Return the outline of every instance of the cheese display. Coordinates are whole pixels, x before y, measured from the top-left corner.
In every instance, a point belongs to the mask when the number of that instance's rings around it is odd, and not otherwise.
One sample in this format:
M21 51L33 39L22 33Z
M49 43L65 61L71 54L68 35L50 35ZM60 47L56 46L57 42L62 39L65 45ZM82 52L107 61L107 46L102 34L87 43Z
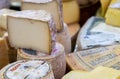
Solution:
M63 28L63 23L62 8L62 0L24 0L22 1L22 5L21 9L24 10L37 10L41 9L42 10L46 10L46 11L51 13L54 19L56 25L57 31L61 31Z
M118 0L112 0L108 9L105 17L106 17L106 22L105 20L106 23L111 25L118 26L119 28L120 24L119 20L120 16L120 9L119 11L120 6L118 5L120 5L120 1Z
M0 36L0 69L9 63L8 51L8 47L5 37L4 39L4 34L1 38ZM4 61L3 62L3 60L4 60Z
M7 15L11 13L16 12L16 11L8 9L1 9L0 12L0 28L5 29L3 30L7 30Z
M101 9L102 12L102 16L104 16L106 12L111 1L112 0L100 0L101 6L102 11Z
M61 78L65 73L66 69L66 65L65 54L64 48L61 44L57 43L55 47L51 53L51 55L44 54L33 50L23 49L18 49L17 54L17 60L24 60L22 59L27 60L44 60L50 62L50 63L52 66L55 78L56 79L61 79Z
M120 29L116 28L113 27L115 26L112 26L108 25L105 23L103 18L95 17L91 17L84 25L79 33L77 40L76 46L76 50L85 49L97 47L111 45L115 44L120 42L119 33L118 29L119 31ZM110 28L108 27L110 26Z
M66 55L67 54L71 52L71 38L70 33L69 33L67 24L64 23L64 28L61 32L57 33L56 41L60 43L64 46L65 50Z
M16 78L21 79L54 79L54 76L52 70L51 65L44 61L40 61L34 60L30 61L20 60L22 61L18 61L12 64L11 64L6 68L2 74L3 74L3 78L1 79L18 79Z
M71 1L63 2L63 14L64 22L68 24L72 23L79 22L80 18L80 9L76 1L77 0L73 0Z
M98 67L93 70L89 72L82 71L78 70L80 71L72 71L70 72L61 79L74 79L72 78L79 79L91 79L89 78L94 79L119 79L120 77L120 71L118 70L117 70L111 68L100 66Z
M97 67L98 66L102 66L111 67L115 69L120 70L120 63L119 65L120 59L119 55L120 53L120 46L119 44L117 45L110 46L104 47L100 47L86 50L75 52L77 53L73 53L66 56L66 60L69 67L74 70L81 70L90 71Z
M26 11L15 12L17 13L12 13L9 15L8 16L8 27L9 41L12 47L19 48L24 48L31 49L43 52L44 53L50 54L50 53L54 47L56 35L56 30L54 22L52 16L50 14L43 10L24 10Z

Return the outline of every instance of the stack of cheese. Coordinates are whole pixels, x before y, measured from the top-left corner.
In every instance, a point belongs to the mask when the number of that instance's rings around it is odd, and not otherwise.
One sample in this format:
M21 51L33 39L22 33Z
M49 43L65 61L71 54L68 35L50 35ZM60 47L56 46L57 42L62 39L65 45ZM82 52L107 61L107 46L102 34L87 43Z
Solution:
M35 59L40 60L45 60L51 63L52 67L53 67L53 71L56 79L62 79L60 78L64 75L66 67L65 57L65 53L64 48L61 44L57 43L56 42L56 28L52 15L44 10L23 10L25 11L15 12L17 13L12 13L8 15L8 31L9 41L12 47L17 48L18 50L18 60L24 59L27 60L31 60Z
M77 70L79 71L75 70L77 71L72 71L65 75L62 79L120 79L120 71L118 70L117 70L110 68L99 66L101 67L98 67L91 71L91 72L83 71Z
M66 1L63 0L63 16L64 22L68 24L68 26L69 32L72 38L72 40L78 31L79 31L80 27L79 23L80 17L80 10L79 6L76 1L77 0L64 0Z
M120 1L118 0L112 0L109 6L105 17L106 19L106 23L111 25L120 27L120 21L119 23L120 18L119 20L120 16L120 9L119 11L120 7Z
M24 10L37 10L41 9L42 10L46 10L46 11L51 13L55 22L55 23L57 30L57 41L61 43L65 48L66 53L72 52L71 51L71 41L69 33L67 31L67 27L68 26L64 25L62 13L62 0L23 0L22 3L21 9Z
M8 65L1 70L0 73L0 79L55 79L53 74L51 65L44 61L40 61L34 60L30 61L20 60L22 61L18 61Z

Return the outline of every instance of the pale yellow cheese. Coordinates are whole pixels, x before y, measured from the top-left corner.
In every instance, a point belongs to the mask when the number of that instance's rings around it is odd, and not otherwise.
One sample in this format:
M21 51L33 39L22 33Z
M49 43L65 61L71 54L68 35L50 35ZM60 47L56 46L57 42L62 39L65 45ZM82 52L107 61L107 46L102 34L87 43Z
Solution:
M46 11L51 13L54 19L56 25L57 31L61 31L63 28L63 18L62 13L63 15L62 10L62 0L23 0L22 3L21 9L24 10L46 10Z
M120 1L116 0L112 0L108 9L105 17L106 17L106 21L104 21L108 24L115 26L119 26L120 28L120 9L119 5L120 5L119 3Z
M63 14L64 22L68 24L72 23L79 22L80 18L80 9L76 1L77 0L72 0L74 1L63 2Z
M112 0L100 0L102 11L102 16L104 16L106 12L111 1Z
M16 12L15 10L5 9L1 9L0 12L0 28L5 29L3 30L7 30L7 15L11 13Z
M19 48L24 48L31 49L45 53L50 54L55 44L54 44L55 42L56 30L54 22L52 17L51 14L46 12L47 11L41 10L24 10L26 11L21 11L14 13L8 15L8 33L9 41L12 47Z
M79 71L81 70L77 71L72 71L70 72L61 79L120 79L120 71L118 70L117 70L110 68L100 66L100 67L95 68L94 70L90 72L84 71Z

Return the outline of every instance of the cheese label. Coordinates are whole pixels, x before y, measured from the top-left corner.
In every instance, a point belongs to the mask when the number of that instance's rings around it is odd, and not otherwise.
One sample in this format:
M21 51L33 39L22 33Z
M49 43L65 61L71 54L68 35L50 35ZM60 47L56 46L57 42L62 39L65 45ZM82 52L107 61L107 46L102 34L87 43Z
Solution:
M18 79L16 78L21 79L39 79L47 75L48 72L49 74L50 70L50 66L48 65L49 64L43 61L26 61L22 60L21 62L11 65L5 72L4 75L5 73L5 79Z

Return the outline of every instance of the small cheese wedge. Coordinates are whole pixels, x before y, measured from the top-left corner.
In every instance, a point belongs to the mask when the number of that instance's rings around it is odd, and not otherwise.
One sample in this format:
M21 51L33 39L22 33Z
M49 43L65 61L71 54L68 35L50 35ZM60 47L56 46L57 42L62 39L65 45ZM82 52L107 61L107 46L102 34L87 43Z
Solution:
M102 16L104 16L106 12L111 1L112 0L100 0L102 11Z
M119 4L120 6L120 1L118 0L112 0L109 7L105 16L106 18L106 22L105 20L106 23L111 25L120 27L120 9L119 11L120 7Z
M1 9L0 12L0 28L5 29L3 30L7 30L7 15L11 13L16 12L15 10L5 9Z
M72 23L79 22L80 18L80 10L79 6L76 1L77 0L71 0L73 1L63 2L63 14L64 22L68 24Z
M44 53L50 54L50 51L51 53L53 47L54 47L56 35L56 30L54 22L52 16L50 14L43 10L25 10L27 11L22 11L10 14L9 16L8 14L8 32L9 36L8 34L9 41L12 47L19 48L24 48L31 49L43 52Z
M76 71L72 71L70 72L61 79L120 79L120 71L118 70L117 70L110 68L101 66L94 69L94 70L90 72L84 71L79 71L81 70Z
M42 10L46 10L46 11L51 13L54 19L56 25L57 31L61 31L63 28L63 24L62 9L62 0L24 0L22 1L22 5L21 9L24 10L37 10L41 9Z

